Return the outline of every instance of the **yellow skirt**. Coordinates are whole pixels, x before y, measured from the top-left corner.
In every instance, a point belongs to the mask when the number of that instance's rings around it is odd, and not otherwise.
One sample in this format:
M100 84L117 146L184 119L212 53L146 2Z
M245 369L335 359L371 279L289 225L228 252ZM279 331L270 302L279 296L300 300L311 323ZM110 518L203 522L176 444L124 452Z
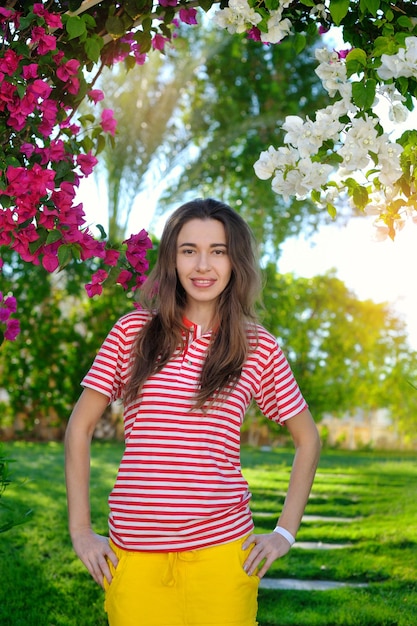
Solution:
M256 575L248 576L242 568L250 550L242 550L243 539L217 546L191 551L162 553L152 552L134 552L122 550L112 543L112 547L119 559L116 570L111 566L113 578L110 586L105 579L105 606L110 626L256 626L257 602L259 579Z

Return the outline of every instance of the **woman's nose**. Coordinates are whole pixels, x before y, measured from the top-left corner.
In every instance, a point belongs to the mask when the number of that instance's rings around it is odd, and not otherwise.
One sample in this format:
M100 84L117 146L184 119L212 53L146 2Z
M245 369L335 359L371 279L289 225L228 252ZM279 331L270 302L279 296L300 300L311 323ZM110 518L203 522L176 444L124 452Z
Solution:
M197 271L206 271L210 268L210 264L209 255L205 254L206 253L202 253L198 255L197 259L197 263L196 267Z

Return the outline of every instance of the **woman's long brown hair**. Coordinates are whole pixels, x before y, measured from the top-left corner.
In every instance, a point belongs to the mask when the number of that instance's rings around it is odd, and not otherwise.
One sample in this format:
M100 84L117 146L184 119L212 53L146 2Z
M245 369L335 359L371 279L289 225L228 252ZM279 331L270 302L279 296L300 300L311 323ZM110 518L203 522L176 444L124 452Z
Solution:
M162 369L176 352L184 348L183 339L185 328L183 318L186 302L186 294L177 277L176 266L177 244L178 235L184 224L193 219L214 219L223 223L232 271L229 283L219 298L215 328L201 374L199 390L196 396L195 408L200 408L226 396L239 377L250 348L247 333L248 324L256 322L254 306L260 291L260 274L254 248L253 236L246 222L228 205L210 198L194 200L183 205L175 211L167 221L160 242L157 262L141 290L140 301L143 307L152 313L150 320L138 334L132 350L131 376L125 390L124 399L127 403L135 400L143 385L148 378Z

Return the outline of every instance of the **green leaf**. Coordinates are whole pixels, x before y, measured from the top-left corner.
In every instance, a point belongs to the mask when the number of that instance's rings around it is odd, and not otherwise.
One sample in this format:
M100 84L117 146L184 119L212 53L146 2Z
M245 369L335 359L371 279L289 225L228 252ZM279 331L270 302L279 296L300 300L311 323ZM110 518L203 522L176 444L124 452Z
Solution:
M321 191L316 189L313 189L311 193L311 197L312 201L316 203L320 203L321 199Z
M353 83L352 86L352 97L353 101L358 108L363 109L370 109L375 99L376 91L376 80L372 79L363 79L362 81Z
M361 8L364 13L366 9L369 13L370 13L375 17L379 8L381 3L380 0L361 0L360 5Z
M413 24L411 20L408 16L403 15L398 18L397 23L399 26L405 29L409 29L412 30L413 26Z
M296 33L293 40L294 44L294 49L296 54L300 54L305 48L307 43L306 38L302 33Z
M347 14L349 9L350 1L348 0L330 0L330 4L329 8L331 16L336 26L339 26L343 19Z
M102 151L105 147L106 143L106 140L103 134L101 133L98 137L97 139L95 152L96 154L97 155L102 152Z
M58 249L58 255L59 265L61 269L65 267L71 261L72 257L71 245L66 244L62 244Z
M104 42L102 38L96 35L92 35L86 39L84 46L87 56L90 60L94 62L98 62L100 55L101 50L103 46Z
M369 199L368 192L366 188L362 186L357 186L353 191L352 198L354 203L356 207L362 210L363 210L368 203Z
M346 65L347 73L348 77L349 77L355 74L361 74L366 66L367 64L367 57L365 52L361 49L355 48L347 55L346 60Z
M379 57L383 54L391 55L396 53L398 49L398 46L395 41L388 37L377 37L374 42L373 54L375 57Z
M83 115L78 118L78 122L84 127L95 122L95 116L92 114L87 114Z
M101 224L96 224L96 228L99 230L101 239L103 239L103 240L107 238L107 234L104 228Z
M69 36L69 40L80 37L87 33L85 22L78 16L69 16L66 22L65 26Z
M87 136L83 138L81 143L84 151L87 153L93 148L94 144L90 137Z
M265 6L269 11L273 10L277 10L279 8L280 4L279 0L264 0L265 4Z
M125 33L125 28L123 20L118 17L110 17L105 21L105 26L107 31L113 38L117 38L122 37Z
M62 239L62 233L57 230L53 230L48 233L45 243L47 245L53 243Z
M214 3L214 0L200 0L199 5L203 10L203 11L207 12L210 10Z
M353 48L348 54L346 58L346 62L347 64L352 61L354 61L365 67L367 62L367 57L365 51L359 48Z
M327 203L326 208L328 213L332 219L335 219L337 215L337 211L335 206L329 203Z
M91 15L87 13L83 13L81 17L81 18L84 22L85 23L87 28L92 29L94 29L96 25L96 20Z

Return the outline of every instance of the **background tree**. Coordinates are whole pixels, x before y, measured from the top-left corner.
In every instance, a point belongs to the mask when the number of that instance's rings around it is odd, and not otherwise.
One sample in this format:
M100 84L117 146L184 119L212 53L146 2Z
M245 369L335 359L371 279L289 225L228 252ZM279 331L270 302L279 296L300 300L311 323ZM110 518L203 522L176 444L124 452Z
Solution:
M169 186L164 195L165 206L169 204L172 196L186 198L196 194L220 197L234 206L250 224L259 242L275 257L279 254L279 246L287 237L298 234L302 229L307 233L327 219L309 200L300 202L295 199L286 201L254 175L254 154L259 154L264 147L282 140L283 135L280 126L287 115L305 115L325 103L325 93L315 72L314 49L319 40L317 33L309 36L306 48L297 55L292 41L284 41L278 46L266 46L249 39L239 40L211 28L204 36L212 38L211 46L217 53L207 55L204 63L195 75L188 114L185 120L190 129L194 149L189 158L184 159L180 178Z
M106 95L103 105L112 109L117 120L117 139L112 146L108 144L104 147L98 169L96 170L97 178L105 182L108 202L108 236L111 241L122 241L127 233L128 223L136 197L147 188L154 189L168 173L176 159L180 146L190 141L190 132L181 124L181 116L188 104L188 88L195 70L200 62L198 54L191 52L187 39L183 38L175 48L167 52L166 56L152 55L144 65L136 66L128 70L122 66L104 70L100 79L100 85Z
M417 353L408 346L405 324L386 304L378 304L369 300L361 301L344 284L331 273L311 278L294 278L291 274L279 275L271 262L266 269L266 280L269 288L264 291L263 321L278 338L289 358L296 377L308 399L314 414L319 419L326 413L340 415L362 409L371 411L380 408L389 408L396 423L405 430L410 432L415 428L417 411L417 395L410 385L417 362Z
M278 129L286 115L305 112L318 107L325 101L325 93L314 70L314 48L319 37L311 35L305 51L295 56L292 42L284 42L278 47L268 47L249 40L240 41L208 25L176 39L174 49L168 49L163 61L157 56L150 57L146 64L126 72L121 67L102 73L99 84L106 96L100 106L112 108L118 121L116 145L104 145L100 163L96 171L98 179L104 180L108 195L110 240L122 240L135 199L148 185L153 191L159 184L163 194L157 214L191 196L210 195L221 197L235 206L250 223L259 241L276 256L279 246L286 237L314 228L327 217L310 202L284 201L254 175L253 155L259 153L264 145L276 141L280 135Z

